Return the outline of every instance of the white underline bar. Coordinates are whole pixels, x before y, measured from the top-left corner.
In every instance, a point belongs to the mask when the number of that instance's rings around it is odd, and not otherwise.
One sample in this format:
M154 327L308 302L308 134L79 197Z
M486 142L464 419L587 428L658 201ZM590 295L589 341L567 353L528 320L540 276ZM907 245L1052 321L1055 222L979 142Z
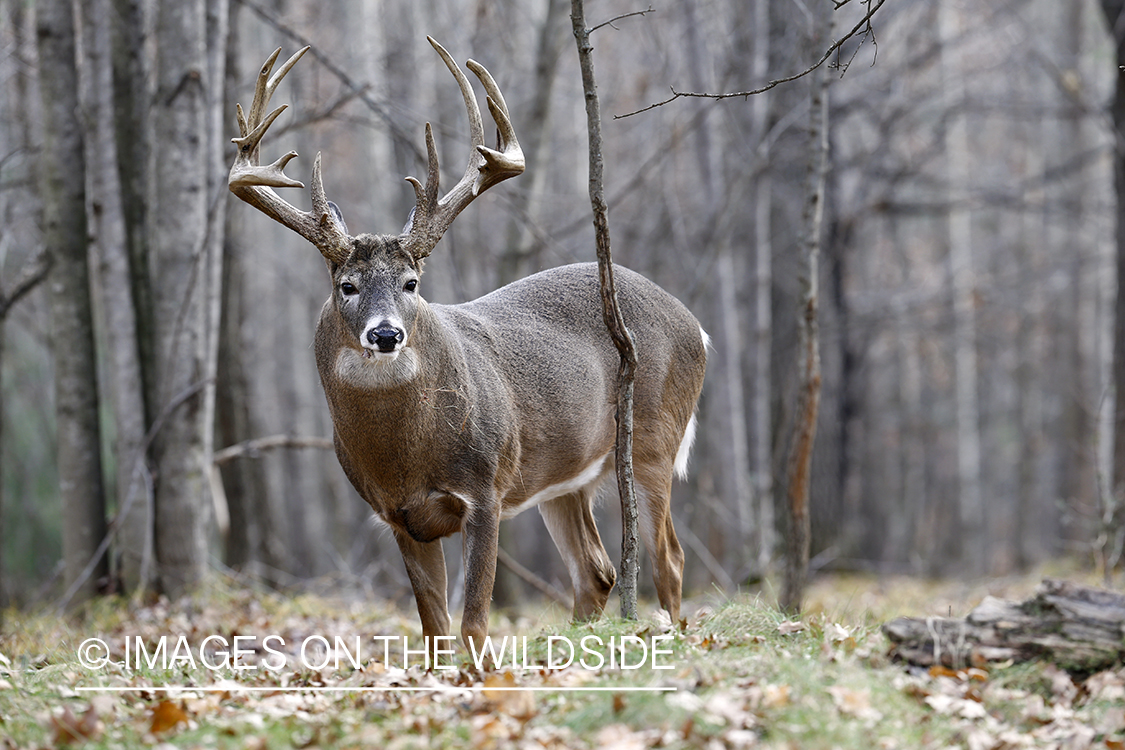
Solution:
M539 692L676 692L679 688L671 687L560 687L540 686L516 687L459 687L453 686L407 687L379 686L357 687L329 686L315 687L283 686L198 686L115 686L93 687L84 686L73 688L77 692L248 692L474 692L516 692L520 691Z

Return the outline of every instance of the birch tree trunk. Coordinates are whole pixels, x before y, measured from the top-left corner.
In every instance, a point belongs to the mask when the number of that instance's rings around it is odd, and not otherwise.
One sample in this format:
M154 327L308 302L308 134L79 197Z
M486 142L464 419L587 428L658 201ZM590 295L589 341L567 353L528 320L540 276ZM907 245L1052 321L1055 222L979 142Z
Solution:
M721 221L723 212L729 210L724 196L723 176L718 142L722 139L714 121L717 115L711 102L700 104L704 108L694 141L702 195L701 215L710 231L701 244L718 246L716 263L718 288L716 316L721 322L721 344L716 347L719 370L722 374L721 391L725 397L724 420L724 451L722 462L726 469L723 487L731 517L737 520L737 533L732 534L726 547L726 569L740 572L740 578L753 567L755 542L753 497L749 469L750 464L745 403L741 312L737 303L736 286L738 280L728 222ZM696 0L682 3L690 80L695 90L708 90L716 87L701 36L706 34L706 29L701 29Z
M521 142L526 158L526 172L529 182L512 197L512 219L509 224L504 252L500 259L499 285L507 284L536 270L536 260L541 240L536 235L537 220L541 212L549 169L543 168L549 153L551 128L550 107L557 65L562 47L561 23L564 18L566 4L564 0L546 0L546 14L539 31L536 53L533 94L526 116L520 119Z
M812 456L819 408L821 377L819 346L819 263L828 153L828 69L821 65L809 75L810 88L809 155L801 242L798 251L798 280L800 295L797 322L798 339L797 356L797 402L793 436L788 455L787 509L788 513L788 532L784 577L778 605L785 611L795 613L800 611L807 579L810 547L810 530L809 503ZM817 41L831 37L832 23L817 18L813 37ZM831 8L818 11L831 17Z
M954 113L945 135L945 147L950 206L948 218L949 261L954 320L955 393L957 432L959 534L961 558L971 572L984 572L986 533L981 478L977 344L976 297L972 240L972 214L967 202L967 191L971 168L967 121L965 111L964 73L958 62L956 46L961 33L959 11L950 3L941 3L938 10L941 45L941 64L947 107Z
M111 3L107 0L84 0L80 3L85 64L82 87L90 147L87 161L88 219L97 262L94 289L100 315L96 323L103 332L105 350L104 394L110 402L115 427L113 450L116 456L113 494L116 500L113 572L128 592L137 588L147 549L151 558L151 544L144 519L147 502L141 486L133 482L137 460L141 457L147 427L141 364L139 356L136 311L125 230L114 126L113 71L111 59Z
M754 256L755 260L754 381L752 417L752 432L754 439L752 470L756 519L758 570L764 576L772 567L776 540L773 489L772 437L771 405L772 401L772 230L772 191L768 134L769 126L770 94L765 92L750 99L752 128L756 138L758 159L763 167L753 185L752 201L755 215L754 229L755 235ZM751 81L765 81L769 71L770 4L768 0L755 0L753 12L755 34L751 64Z
M208 499L207 433L212 426L207 422L208 354L209 289L208 196L208 69L206 56L206 3L202 0L159 4L156 31L158 35L156 89L152 110L155 153L153 202L153 239L150 284L160 292L154 297L157 434L153 445L156 468L155 545L160 588L175 597L202 580L206 571L209 522Z
M47 0L36 5L44 140L40 162L40 185L43 206L44 242L53 262L49 279L58 438L58 465L63 531L64 577L70 604L78 604L92 597L108 569L105 556L91 564L106 533L105 505L101 464L95 348L88 257L83 130L80 119L74 10L71 0Z
M222 316L220 321L216 403L216 433L221 446L231 446L257 437L251 410L252 398L251 373L246 360L250 356L242 336L244 323L249 319L247 292L249 281L245 261L246 249L235 239L243 236L241 225L246 212L228 211L226 217L222 287ZM261 563L277 565L277 558L268 554L266 542L275 535L273 518L267 501L265 468L260 460L235 460L213 471L220 471L230 520L229 531L225 539L225 562L230 567L256 577ZM228 35L226 70L226 87L229 91L239 81L237 64L239 40L236 6L232 6ZM223 105L223 111L230 112L234 107Z
M113 115L118 180L125 237L124 262L128 285L114 295L113 315L121 314L120 327L111 334L111 356L117 369L114 380L125 388L132 378L131 396L119 391L115 416L134 408L124 424L140 419L142 438L133 445L128 442L133 429L126 425L119 434L118 459L121 465L117 527L119 574L125 591L146 590L154 584L154 502L146 478L149 468L143 436L152 425L155 399L154 313L149 273L148 201L149 177L149 123L147 75L143 52L145 39L142 0L111 0L112 8L109 19L112 43ZM132 332L127 330L129 312L117 307L123 304L131 306ZM136 374L126 373L131 359L136 359ZM117 259L107 255L106 264L117 264ZM117 274L110 266L106 273Z
M1114 507L1106 509L1108 531L1115 534L1125 525L1125 409L1125 292L1125 187L1125 0L1102 0L1101 4L1115 48L1117 68L1114 97L1111 108L1114 136L1114 183L1116 195L1116 264L1117 294L1114 312L1113 358L1112 373L1115 396L1113 431L1114 454L1110 501Z

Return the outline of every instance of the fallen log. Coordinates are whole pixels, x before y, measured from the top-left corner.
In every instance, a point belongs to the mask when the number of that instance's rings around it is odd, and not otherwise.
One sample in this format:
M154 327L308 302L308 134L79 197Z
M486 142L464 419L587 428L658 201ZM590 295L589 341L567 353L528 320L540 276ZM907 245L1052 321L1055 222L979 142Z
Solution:
M954 669L969 666L983 666L990 662L1047 660L1070 672L1087 672L1110 668L1125 660L1125 594L1046 578L1034 597L1019 603L988 596L963 619L935 617L920 618L902 617L885 624L882 631L892 643L891 657L922 666L943 665Z

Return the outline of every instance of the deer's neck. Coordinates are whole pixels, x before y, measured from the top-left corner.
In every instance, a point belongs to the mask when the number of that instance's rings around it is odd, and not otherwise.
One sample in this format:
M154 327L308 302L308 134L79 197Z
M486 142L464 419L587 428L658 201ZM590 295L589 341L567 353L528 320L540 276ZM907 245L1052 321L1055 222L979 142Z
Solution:
M451 372L462 371L457 360L462 356L455 342L442 327L430 307L423 302L419 306L416 319L409 332L409 345L399 351L394 358L373 358L352 337L342 319L329 302L322 312L316 336L317 358L324 386L331 401L336 390L370 399L387 399L397 390L414 391L429 387L449 378Z
M321 374L336 433L338 456L362 496L380 513L440 491L468 494L478 483L472 471L455 481L447 476L438 487L433 468L452 462L471 467L477 452L470 449L476 421L491 410L487 397L482 403L480 389L475 387L458 338L442 326L431 308L423 305L409 335L410 344L394 362L376 363L348 344L341 326L334 331L331 321L323 319L317 342ZM331 351L330 357L321 359L319 351Z

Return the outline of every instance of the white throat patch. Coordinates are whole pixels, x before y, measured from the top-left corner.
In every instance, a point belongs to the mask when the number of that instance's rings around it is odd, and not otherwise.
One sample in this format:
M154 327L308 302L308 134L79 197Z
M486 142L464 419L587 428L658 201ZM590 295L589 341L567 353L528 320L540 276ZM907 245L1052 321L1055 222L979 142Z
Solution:
M376 354L367 356L359 351L348 347L341 347L338 352L335 364L336 375L343 384L357 389L372 390L400 385L413 379L418 373L418 359L415 348L411 347L400 349L391 354Z

